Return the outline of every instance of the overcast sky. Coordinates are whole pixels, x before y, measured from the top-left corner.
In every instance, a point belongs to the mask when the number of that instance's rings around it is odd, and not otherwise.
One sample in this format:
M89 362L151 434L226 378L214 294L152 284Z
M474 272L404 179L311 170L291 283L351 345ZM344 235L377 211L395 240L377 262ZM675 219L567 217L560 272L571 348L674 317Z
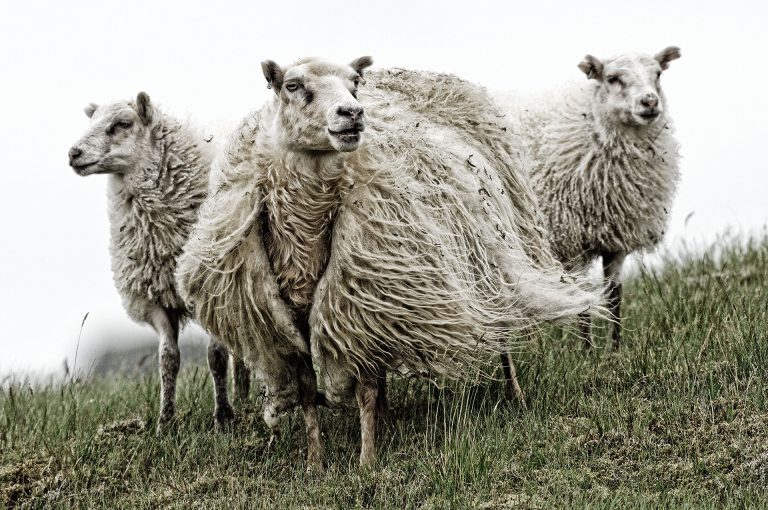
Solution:
M106 177L78 178L67 165L67 150L87 127L84 104L132 97L142 89L170 112L191 115L203 125L235 121L269 97L258 63L267 57L286 64L302 56L317 55L344 62L369 53L380 68L393 66L449 72L495 89L538 90L570 80L585 79L576 66L586 52L605 57L623 51L655 52L673 43L682 47L683 58L673 63L662 79L683 151L682 184L673 214L669 243L681 239L713 239L726 228L758 230L768 219L768 175L764 149L768 140L766 2L678 2L660 1L618 2L435 2L397 1L329 3L300 1L227 3L219 1L43 2L4 2L0 23L2 121L0 125L0 160L4 182L0 197L0 371L58 368L64 357L72 358L83 314L91 312L82 332L82 350L148 333L127 319L112 283L107 248Z

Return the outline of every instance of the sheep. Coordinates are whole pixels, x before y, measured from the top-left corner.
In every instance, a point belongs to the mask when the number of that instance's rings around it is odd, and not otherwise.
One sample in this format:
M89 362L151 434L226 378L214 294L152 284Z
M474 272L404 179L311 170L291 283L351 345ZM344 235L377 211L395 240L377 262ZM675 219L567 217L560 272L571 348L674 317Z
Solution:
M681 55L678 47L668 47L655 55L628 53L602 60L588 54L578 66L591 81L586 85L575 85L541 97L513 98L501 96L497 98L502 107L519 121L518 130L530 152L532 182L545 217L553 250L567 268L582 268L601 256L603 266L610 316L613 320L612 345L618 349L621 337L621 306L622 288L620 273L623 261L629 253L655 248L664 236L679 179L679 148L660 81L661 74ZM582 314L579 321L586 346L591 346L591 320Z
M84 109L91 122L89 129L69 150L69 164L78 176L109 174L108 190L111 263L114 281L128 315L135 321L150 324L160 337L159 356L161 382L160 408L157 431L161 433L174 418L176 380L180 365L178 334L189 313L177 290L174 276L178 257L197 216L197 210L206 196L210 164L215 152L214 144L191 126L163 113L152 104L148 95L141 91L134 101L118 101L100 106L92 103ZM226 379L228 352L224 345L212 340L208 347L208 359L215 390L215 421L218 427L224 427L234 416L227 394ZM236 400L244 399L248 390L248 377L243 361L233 360Z
M372 60L365 56L343 66L312 57L284 68L272 61L262 62L263 73L275 95L264 107L245 118L214 170L212 189L178 264L179 287L202 324L250 363L266 387L265 421L276 428L278 414L300 403L304 410L309 442L308 460L318 464L321 451L313 361L324 383L324 398L331 406L358 403L362 436L360 462L364 467L375 462L375 427L381 380L388 370L406 370L459 379L484 366L488 355L506 351L509 333L595 307L600 294L564 277L560 267L537 263L535 254L552 261L536 216L535 199L519 166L519 151L509 143L511 137L482 90L449 76L436 83L428 76L407 85L418 73L375 73L368 76L373 87L361 87ZM411 108L406 94L422 94L422 106Z

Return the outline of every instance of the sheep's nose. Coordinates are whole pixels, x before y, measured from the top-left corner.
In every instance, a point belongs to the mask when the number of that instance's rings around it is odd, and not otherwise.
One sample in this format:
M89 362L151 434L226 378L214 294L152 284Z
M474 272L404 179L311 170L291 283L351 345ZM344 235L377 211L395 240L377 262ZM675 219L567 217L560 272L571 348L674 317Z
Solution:
M338 107L337 114L342 117L348 117L351 121L356 121L363 116L364 111L362 106L358 105L347 105Z
M641 104L646 107L651 108L655 108L658 104L658 98L659 97L654 94L646 94L641 100Z
M71 160L73 160L77 158L81 155L82 155L82 150L76 147L71 147L68 152L69 158Z

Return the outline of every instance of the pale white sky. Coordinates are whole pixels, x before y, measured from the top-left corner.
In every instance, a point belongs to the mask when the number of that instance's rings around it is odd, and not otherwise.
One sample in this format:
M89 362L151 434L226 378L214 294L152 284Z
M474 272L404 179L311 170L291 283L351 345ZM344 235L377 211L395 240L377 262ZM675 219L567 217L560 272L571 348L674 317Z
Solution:
M680 45L684 58L674 62L662 80L683 148L683 181L671 224L671 239L711 239L726 228L759 229L768 219L768 171L763 150L768 139L768 65L768 8L766 2L677 2L644 0L639 2L418 2L414 1L330 2L291 0L283 2L140 1L124 2L4 2L0 19L0 46L3 50L0 83L0 161L4 183L0 194L0 370L58 369L64 357L72 358L83 314L91 312L83 330L81 350L148 334L126 318L112 283L107 250L108 236L104 177L79 178L68 168L66 151L89 124L81 109L87 103L132 97L141 89L172 112L190 114L202 124L236 120L269 97L258 63L267 57L284 64L311 54L344 61L369 53L380 67L394 66L450 72L495 89L537 90L582 77L576 66L585 53L606 56L623 51L655 52L670 44ZM695 213L685 227L687 213Z

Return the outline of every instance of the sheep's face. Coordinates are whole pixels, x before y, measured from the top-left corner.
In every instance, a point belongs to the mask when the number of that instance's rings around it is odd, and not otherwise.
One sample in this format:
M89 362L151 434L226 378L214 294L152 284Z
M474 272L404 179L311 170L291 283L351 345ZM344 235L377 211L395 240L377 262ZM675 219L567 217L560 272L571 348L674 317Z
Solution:
M262 63L262 69L269 85L275 92L278 98L278 109L276 113L275 127L279 142L290 150L311 151L332 151L347 152L356 150L360 145L365 125L364 111L357 99L357 89L363 82L363 71L373 63L370 57L361 57L347 65L338 65L314 58L302 60L284 69L269 60Z
M146 93L140 92L135 101L122 101L99 106L93 103L85 108L85 113L91 120L90 128L80 140L69 149L69 164L78 175L85 176L95 174L129 174L150 164L153 151L152 124L154 109Z
M589 77L598 81L598 106L606 118L625 125L638 126L648 126L655 123L665 113L666 101L661 88L660 79L663 71L667 69L670 61L680 57L680 50L676 47L669 47L654 56L639 54L625 54L602 61L588 54L578 67Z

